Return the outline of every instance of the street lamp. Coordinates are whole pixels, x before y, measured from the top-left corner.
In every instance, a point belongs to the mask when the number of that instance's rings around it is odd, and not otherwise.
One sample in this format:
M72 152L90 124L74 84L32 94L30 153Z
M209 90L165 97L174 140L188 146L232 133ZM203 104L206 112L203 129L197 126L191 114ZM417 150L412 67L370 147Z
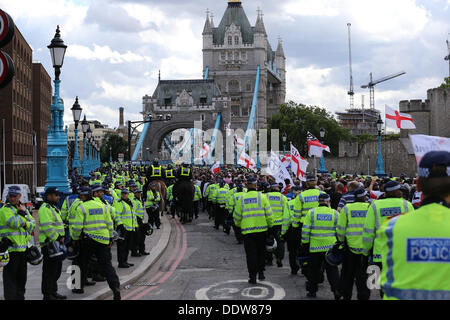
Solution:
M287 154L286 153L286 148L287 134L284 132L282 136L283 144L283 155Z
M109 162L112 163L112 147L111 145L109 149L110 153Z
M322 152L322 155L320 161L320 170L319 172L323 174L323 173L327 173L327 169L326 171L325 165L324 152ZM323 140L325 136L325 129L322 127L320 130L321 143L324 144L324 140Z
M91 140L92 136L92 132L90 128L91 127L89 127L86 133L88 147L87 145L87 153L88 151L87 160L87 174L88 176L91 170L92 158L92 149L91 145L92 141Z
M86 176L88 170L87 165L87 161L86 142L86 138L87 132L89 128L89 124L87 120L86 119L86 115L84 115L84 118L82 122L81 123L83 135L83 175Z
M69 192L68 171L68 154L67 150L68 144L67 134L64 129L64 124L63 120L64 112L64 106L60 94L60 75L64 60L65 53L67 48L60 36L60 31L58 26L54 37L48 47L50 51L53 66L55 70L55 79L54 81L55 89L50 108L51 118L51 127L48 128L47 141L47 175L45 189L52 187L56 187L62 192Z
M78 101L78 97L76 97L76 100L72 108L71 108L75 125L74 129L75 139L74 157L73 164L73 169L78 168L80 168L80 162L78 154L78 125L81 117L82 109L79 104Z
M384 170L384 166L383 161L381 150L381 131L383 126L383 122L381 118L381 116L379 113L379 117L377 121L378 139L379 144L378 149L378 154L376 162L376 170L375 172L376 176L382 177L386 176L386 174Z

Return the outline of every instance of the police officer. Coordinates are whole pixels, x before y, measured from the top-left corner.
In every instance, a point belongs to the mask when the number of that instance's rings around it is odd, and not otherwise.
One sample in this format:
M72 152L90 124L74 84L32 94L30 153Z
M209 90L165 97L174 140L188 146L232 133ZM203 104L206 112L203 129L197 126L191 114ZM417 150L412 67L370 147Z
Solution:
M244 188L242 184L238 184L234 190L235 190L228 200L226 210L227 208L229 215L233 216L236 205L236 204L247 190L247 188ZM233 218L232 225L236 239L239 245L243 243L243 236L240 227L237 227Z
M233 215L234 223L240 228L243 235L244 246L246 254L247 266L249 274L249 283L256 284L256 275L259 280L265 280L264 274L265 254L266 253L265 246L268 233L272 235L273 217L272 210L266 196L256 190L257 182L256 178L250 178L247 183L248 192L244 194L236 204L236 207Z
M130 256L145 256L151 254L145 251L145 240L146 234L144 230L144 226L145 212L141 197L142 192L139 188L133 191L135 196L132 200L135 210L138 226L136 233L136 237L134 243L134 248L133 252Z
M125 233L124 240L119 240L117 244L117 248L118 268L128 268L135 265L128 262L128 258L129 252L133 247L134 233L137 226L137 222L134 210L133 204L129 198L129 190L123 189L121 193L121 200L114 202L114 207L116 210L116 214L119 215L125 229Z
M70 233L75 246L80 246L81 289L77 289L79 293L83 293L83 288L85 284L87 276L87 268L90 257L94 255L97 261L101 274L106 277L108 284L114 295L114 300L121 300L119 279L111 263L111 253L110 248L112 244L113 223L110 216L105 211L103 205L92 199L92 192L89 187L83 187L80 191L80 195L85 196L84 201L79 205L75 211L75 215L70 225Z
M152 227L156 225L157 229L160 229L161 221L160 223L159 210L159 204L161 200L161 198L160 194L157 190L157 185L154 181L149 184L150 189L148 190L146 195L145 206L147 214L148 214L149 222Z
M273 217L274 227L273 225L274 236L277 242L277 247L274 253L276 257L276 262L278 267L282 267L282 261L284 257L285 249L284 241L280 239L283 220L283 215L287 212L288 208L287 206L288 202L286 197L280 191L280 186L276 183L271 185L271 192L267 193L267 197L273 213ZM273 253L267 251L266 265L272 265Z
M419 163L419 169L418 190L423 192L423 200L420 208L412 214L400 215L390 218L386 223L382 225L378 234L381 245L382 267L380 282L384 292L384 299L450 300L450 284L448 280L450 255L449 256L450 235L450 153L446 151L433 151L426 154Z
M330 207L331 198L325 193L318 196L319 206L311 209L306 215L302 229L302 246L308 248L305 250L309 251L310 261L308 264L306 275L307 279L306 288L308 292L307 297L315 298L318 290L318 285L324 268L326 272L328 281L334 294L336 301L340 298L338 291L339 273L337 266L332 266L325 261L325 255L328 250L333 247L336 241L336 228L338 220L338 212Z
M410 202L402 198L402 194L399 183L395 181L389 181L384 185L385 195L385 199L374 200L369 207L364 224L363 237L363 254L372 258L372 262L381 269L382 265L381 247L382 243L376 235L382 224L391 216L403 213L414 212L414 208ZM382 297L384 292L380 291Z
M43 256L42 281L41 290L45 300L65 300L66 296L61 295L57 293L58 287L57 282L60 277L62 269L62 259L49 257L51 252L49 248L56 241L63 244L65 239L65 232L60 210L57 206L60 198L60 193L56 187L48 187L44 194L45 200L38 212L39 230L39 240Z
M219 189L217 189L217 207L215 217L215 229L219 229L219 226L222 225L223 227L223 231L229 234L230 230L225 228L225 210L227 200L228 190L225 186L226 185L224 181L220 179L219 185Z
M199 185L196 184L194 185L195 189L193 205L193 210L196 219L198 218L199 210L199 204L202 198L202 193Z
M188 181L192 180L192 171L190 167L184 164L179 168L179 169L177 173L177 177L179 181L184 180L188 180Z
M366 200L366 192L364 188L359 188L354 191L354 203L347 203L339 214L337 229L337 235L340 242L345 243L343 257L341 275L339 287L339 291L345 300L351 300L353 286L356 279L357 295L358 300L368 300L370 296L370 291L367 286L367 266L368 264L367 257L363 255L362 237L364 224L369 204Z
M175 178L174 171L171 165L168 165L167 169L165 170L165 174L166 184L169 181L173 180Z
M31 235L35 228L35 222L32 216L26 208L20 201L21 195L21 189L17 186L11 186L8 190L6 202L4 206L0 209L0 238L7 238L13 243L8 249L10 258L9 262L3 269L3 282L4 296L5 300L25 300L25 289L27 278L27 263L26 252Z

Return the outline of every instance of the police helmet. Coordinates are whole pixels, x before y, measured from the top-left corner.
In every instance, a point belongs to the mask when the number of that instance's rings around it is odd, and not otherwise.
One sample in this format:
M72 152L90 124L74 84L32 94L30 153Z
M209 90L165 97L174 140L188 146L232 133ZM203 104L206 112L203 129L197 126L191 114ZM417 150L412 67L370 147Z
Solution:
M270 237L266 239L266 251L270 253L274 252L277 248L277 243L275 238L274 237Z
M9 253L7 249L6 251L2 252L0 252L0 267L2 267L6 266L9 262L10 258L9 257Z
M332 266L337 266L342 263L343 257L343 248L342 243L338 242L333 245L333 247L328 250L325 256L325 261Z
M63 261L67 256L67 250L66 246L58 241L53 241L48 244L48 249L49 257L56 260Z
M151 236L153 234L153 230L152 226L148 223L144 224L143 225L143 232L144 232L146 236Z
M33 245L34 246L29 247L27 251L26 252L26 256L27 262L31 264L32 265L39 265L41 262L43 258L43 257L39 248Z

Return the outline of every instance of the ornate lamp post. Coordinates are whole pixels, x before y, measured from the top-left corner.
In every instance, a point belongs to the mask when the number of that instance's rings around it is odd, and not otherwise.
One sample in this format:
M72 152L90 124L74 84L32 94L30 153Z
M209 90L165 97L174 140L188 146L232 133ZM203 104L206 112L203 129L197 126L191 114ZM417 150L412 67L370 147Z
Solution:
M87 165L87 170L86 175L89 175L92 169L92 150L91 146L92 132L90 128L91 127L89 127L86 134L88 146Z
M327 173L327 171L325 167L325 163L324 154L322 151L322 157L320 159L320 168L319 172L323 174L323 173ZM323 141L325 134L325 129L322 127L320 130L321 143L324 144L324 139Z
M72 108L73 117L75 125L74 129L75 139L74 157L73 162L73 166L72 164L73 169L78 168L82 167L81 166L78 154L78 125L81 117L82 109L79 104L78 101L78 97L76 97L76 100Z
M111 145L109 149L110 153L109 162L112 163L112 149Z
M381 118L381 115L379 115L379 117L377 121L378 139L379 144L378 147L378 154L376 162L376 169L375 174L380 177L382 177L386 176L386 174L384 170L384 166L383 161L381 150L381 132L383 124L383 122Z
M87 162L86 143L86 135L89 128L89 124L86 119L86 114L81 124L82 128L83 136L83 163L82 168L83 174L85 177L87 173L88 174Z
M63 127L63 120L64 108L60 94L60 79L61 69L63 65L65 53L67 48L60 36L60 31L58 26L54 37L48 47L50 51L53 65L55 72L55 81L54 79L55 90L50 108L51 116L51 127L48 128L47 143L47 175L45 189L49 187L56 187L62 192L69 192L68 169L68 145L67 134Z
M283 155L287 154L286 153L286 146L287 136L285 132L284 132L282 136L283 144Z

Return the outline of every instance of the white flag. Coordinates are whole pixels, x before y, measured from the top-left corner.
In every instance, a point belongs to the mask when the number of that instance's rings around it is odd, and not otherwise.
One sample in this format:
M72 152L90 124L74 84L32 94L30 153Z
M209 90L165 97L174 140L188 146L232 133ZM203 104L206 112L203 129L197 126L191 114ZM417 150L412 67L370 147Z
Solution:
M237 163L240 165L241 165L246 168L250 169L255 172L257 172L256 164L254 160L247 154L243 151L242 151L241 155Z
M431 151L450 151L450 138L434 136L422 135L409 135L413 148L416 158L417 164L419 164L423 156L427 153Z
M244 147L244 139L242 139L236 135L234 137L236 145L237 148L239 149L243 147Z
M269 160L268 165L266 169L266 173L269 175L273 176L275 178L276 182L280 183L281 182L285 187L285 183L284 181L285 179L289 179L291 184L293 184L291 177L285 166L282 163L279 157L275 152L271 151L271 156Z
M385 104L386 120L386 126L393 128L402 129L416 129L416 126L415 126L411 115L403 113L399 113L398 111L394 110L386 105Z
M291 144L291 169L294 174L302 181L306 181L305 172L306 174L307 167L309 163L303 158L301 156L298 150Z

